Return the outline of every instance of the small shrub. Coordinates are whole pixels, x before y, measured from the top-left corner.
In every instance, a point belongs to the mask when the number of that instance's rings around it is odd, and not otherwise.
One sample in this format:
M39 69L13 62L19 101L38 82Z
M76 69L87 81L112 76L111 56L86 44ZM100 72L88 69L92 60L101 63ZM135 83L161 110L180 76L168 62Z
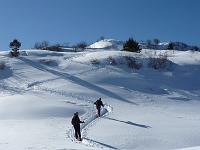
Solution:
M115 59L113 57L109 56L108 59L110 65L117 65L117 63Z
M105 39L105 37L103 36L101 36L95 41L98 42Z
M139 70L142 66L142 63L138 62L137 61L135 58L131 57L127 57L129 56L125 57L125 58L127 62L128 67L130 68Z
M193 46L191 50L194 52L195 51L199 51L200 50L199 47L195 46Z
M92 59L91 62L91 64L95 65L99 65L100 64L99 60L95 59Z
M153 39L154 44L157 45L161 42L160 41L158 38L154 38L156 39Z
M152 68L156 70L162 69L166 69L167 68L167 64L168 60L166 55L162 56L161 55L157 58L150 58L150 60L148 64L148 67Z
M58 65L56 61L49 59L41 59L38 61L45 65L52 66L57 66Z
M41 42L36 42L34 46L35 49L41 49L46 50L47 48L48 46L49 48L49 42L47 41L43 41Z
M28 52L26 51L20 51L20 55L23 56L28 56Z
M61 51L62 50L61 45L57 44L55 45L53 45L45 48L48 50L53 51Z
M122 65L125 64L123 60L124 59L119 59L118 62L118 64Z
M5 63L6 62L1 61L0 64L0 70L4 70L6 66Z
M77 44L76 47L81 49L85 49L87 47L87 43L85 42L81 42Z
M75 52L84 51L86 49L87 45L87 43L85 42L80 42L72 46Z

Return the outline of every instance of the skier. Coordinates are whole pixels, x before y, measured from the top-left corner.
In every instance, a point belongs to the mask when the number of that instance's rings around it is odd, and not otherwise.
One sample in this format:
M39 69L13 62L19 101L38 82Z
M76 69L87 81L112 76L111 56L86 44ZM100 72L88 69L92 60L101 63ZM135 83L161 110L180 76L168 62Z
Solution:
M77 140L82 141L80 129L80 123L86 123L84 121L80 121L78 114L78 112L77 112L75 113L74 114L74 115L71 121L72 124L74 128L75 132L75 137Z
M101 98L99 98L94 104L96 105L97 113L98 111L97 116L100 117L100 114L101 106L105 107L104 106L104 105L102 101L101 102Z

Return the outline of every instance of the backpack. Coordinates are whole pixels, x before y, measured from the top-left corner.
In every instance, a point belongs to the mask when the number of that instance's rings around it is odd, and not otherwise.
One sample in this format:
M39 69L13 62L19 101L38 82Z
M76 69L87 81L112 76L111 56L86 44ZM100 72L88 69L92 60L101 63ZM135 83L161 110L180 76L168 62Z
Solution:
M71 121L71 124L74 125L76 124L76 117L74 116Z

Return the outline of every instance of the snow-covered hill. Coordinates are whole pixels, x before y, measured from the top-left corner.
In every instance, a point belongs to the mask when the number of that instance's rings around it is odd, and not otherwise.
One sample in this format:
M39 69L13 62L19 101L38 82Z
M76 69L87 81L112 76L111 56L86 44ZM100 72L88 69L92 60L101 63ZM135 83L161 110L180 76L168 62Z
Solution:
M166 50L168 48L169 44L170 43L173 45L173 49L181 51L187 51L189 50L200 51L200 48L196 47L198 46L193 46L183 43L183 42L161 42L157 44L153 43L149 43L142 41L139 42L139 44L142 49L147 49L162 50ZM106 39L98 41L87 47L89 49L96 49L113 50L122 50L123 48L123 43L125 42L113 39Z
M200 131L199 127L200 121L200 81L199 77L200 71L200 52L184 51L158 51L144 49L140 54L120 51L113 51L112 48L108 51L108 45L103 47L100 43L101 47L94 47L101 49L92 52L88 51L82 52L54 52L35 50L23 50L19 58L10 58L6 52L1 52L0 72L0 86L1 90L0 105L0 149L9 150L23 150L27 149L42 150L46 149L50 150L81 149L119 149L152 150L166 150L187 148L200 146ZM82 127L83 142L78 142L74 139L73 130L71 123L71 118L77 110L80 114L80 118L86 122ZM98 97L101 97L106 107L102 111L103 116L100 118L96 118L96 110L93 104ZM161 68L156 68L152 66L160 60L164 61L168 65L161 65Z
M123 42L121 41L116 40L112 39L103 39L105 40L101 40L96 42L89 46L88 47L88 48L97 49L102 49L106 50L104 49L111 50L122 50L123 44Z

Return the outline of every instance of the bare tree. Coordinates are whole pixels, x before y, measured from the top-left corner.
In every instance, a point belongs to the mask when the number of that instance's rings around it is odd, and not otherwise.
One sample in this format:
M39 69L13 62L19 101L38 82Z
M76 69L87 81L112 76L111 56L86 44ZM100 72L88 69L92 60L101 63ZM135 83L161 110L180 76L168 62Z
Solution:
M41 49L46 50L49 46L49 42L47 41L43 41L41 42L36 42L34 46L35 49Z
M147 40L146 42L147 44L147 48L152 48L152 41L151 40Z
M81 50L82 51L87 47L87 43L83 41L84 42L80 42L76 44L73 46L72 46L75 50L76 51Z
M158 38L154 38L156 39L153 39L154 44L157 45L161 42L160 41Z

